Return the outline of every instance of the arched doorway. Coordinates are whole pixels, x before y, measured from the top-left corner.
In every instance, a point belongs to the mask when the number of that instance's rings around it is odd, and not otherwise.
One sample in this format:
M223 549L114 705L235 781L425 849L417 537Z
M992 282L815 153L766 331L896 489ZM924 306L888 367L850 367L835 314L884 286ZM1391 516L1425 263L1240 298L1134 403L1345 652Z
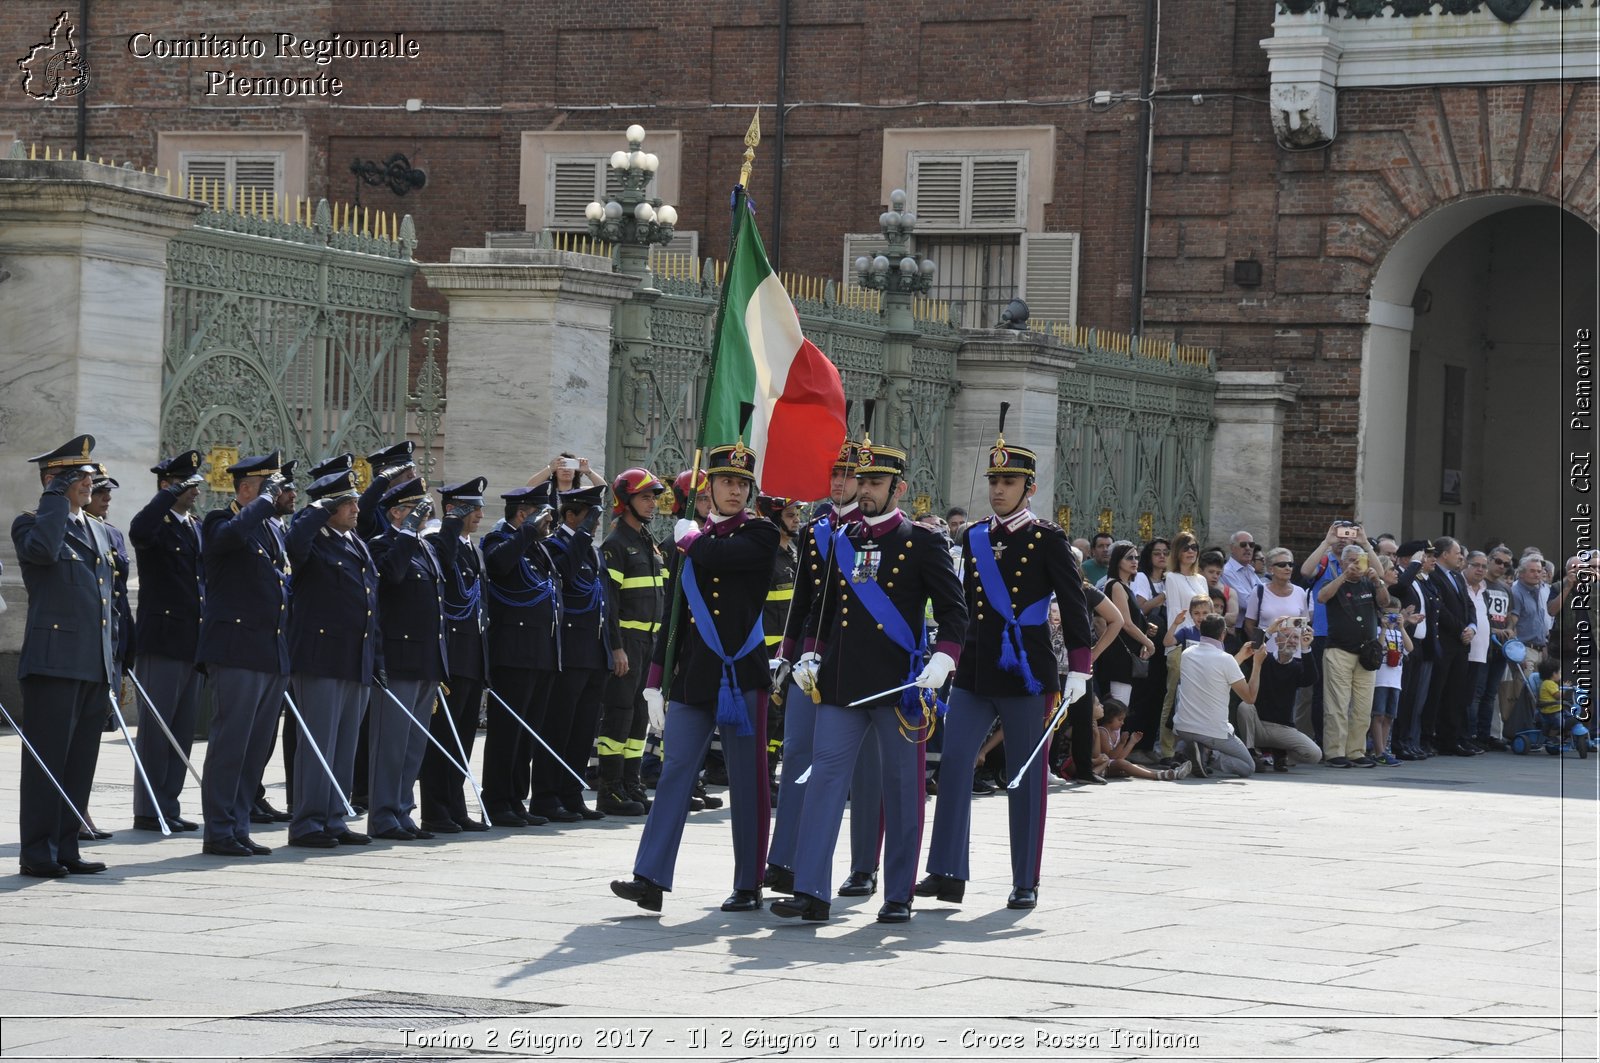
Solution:
M1576 328L1596 320L1596 233L1585 221L1559 207L1527 196L1489 195L1458 201L1424 216L1399 238L1374 276L1363 355L1357 509L1371 534L1389 530L1402 537L1452 534L1474 548L1492 537L1506 540L1517 550L1530 544L1555 552L1561 539L1561 356Z

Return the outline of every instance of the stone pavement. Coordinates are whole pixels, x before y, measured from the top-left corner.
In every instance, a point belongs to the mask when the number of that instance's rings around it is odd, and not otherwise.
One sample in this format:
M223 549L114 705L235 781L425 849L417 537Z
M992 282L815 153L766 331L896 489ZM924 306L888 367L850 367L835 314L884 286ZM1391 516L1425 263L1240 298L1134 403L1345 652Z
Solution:
M1362 771L1299 767L1286 777L1053 788L1041 906L1033 912L1007 912L1004 799L976 798L973 866L992 872L969 888L964 907L921 902L909 926L880 926L872 918L880 899L835 903L833 922L817 926L717 910L731 880L726 809L692 816L667 911L657 918L612 897L605 883L630 871L637 820L320 852L280 847L271 857L231 862L201 855L195 834L168 838L131 831L131 764L119 737L106 736L92 812L117 837L85 848L112 868L100 876L41 882L15 876L18 739L0 736L0 1053L6 1059L842 1059L1481 1059L1596 1059L1596 760L1498 754ZM285 840L278 826L256 833L269 846Z

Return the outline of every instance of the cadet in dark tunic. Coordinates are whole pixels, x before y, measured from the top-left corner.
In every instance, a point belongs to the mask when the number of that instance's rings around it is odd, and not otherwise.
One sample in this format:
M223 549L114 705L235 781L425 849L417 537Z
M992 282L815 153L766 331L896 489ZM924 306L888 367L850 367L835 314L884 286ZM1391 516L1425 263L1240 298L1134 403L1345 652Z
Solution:
M480 477L439 489L445 517L438 529L423 536L433 547L444 573L444 612L449 673L447 682L448 714L442 706L429 721L433 736L446 748L471 760L488 671L486 606L484 602L483 563L472 537L482 518L486 478ZM424 830L439 833L488 830L488 826L470 815L463 792L465 777L430 744L424 755L421 777L421 825Z
M560 494L560 522L545 544L561 580L562 608L560 631L561 670L556 679L545 715L543 737L579 778L584 774L598 734L601 693L608 673L618 668L607 638L605 619L611 604L593 534L606 487L597 485ZM529 812L560 822L602 819L604 814L586 804L578 780L551 757L542 746L533 750L532 791Z
M349 829L345 819L344 796L350 791L360 726L372 683L383 680L383 655L377 617L379 576L376 563L356 531L359 504L353 471L321 477L307 489L313 503L298 515L290 528L287 550L295 565L294 600L290 626L294 694L307 728L298 747L290 845L315 848L368 844L370 836ZM337 787L309 747L313 742L337 777Z
M663 595L666 571L663 554L646 527L656 516L657 498L667 486L647 470L634 467L619 474L612 484L614 527L601 546L615 607L606 616L611 646L624 654L626 671L608 676L602 694L604 713L596 746L599 782L596 808L607 815L642 816L650 805L640 774L648 717L642 694L665 605Z
M968 620L961 588L944 541L936 532L913 524L895 505L905 492L905 452L864 442L859 453L861 523L834 532L832 555L825 570L830 592L813 606L821 663L803 660L797 667L803 685L812 675L823 700L817 707L812 773L802 807L794 874L795 896L773 904L775 914L821 921L828 919L832 857L843 813L848 781L863 743L874 735L882 758L886 842L880 923L909 921L921 841L924 794L923 742L934 721L935 693L953 672ZM930 598L940 641L929 648L923 623ZM916 687L851 708L848 704L913 681Z
M560 582L545 546L555 517L553 488L547 483L504 492L505 515L484 538L483 546L488 602L488 654L493 691L489 700L484 756L483 798L493 825L512 828L545 825L549 820L525 809L534 741L505 707L541 735L550 694L560 667L559 623L561 596Z
M199 474L201 454L192 450L168 458L152 468L159 486L153 497L129 522L129 536L134 548L140 576L140 597L135 628L135 674L154 705L141 701L137 751L156 792L161 814L172 825L182 824L179 799L186 776L185 767L158 724L142 719L145 713L158 713L187 756L191 748L203 678L195 666L204 590L198 522L191 511L204 480ZM134 787L134 828L158 832L156 812L142 786Z
M762 907L761 878L765 857L769 811L765 742L766 694L770 679L760 617L779 536L775 525L744 510L754 488L755 453L741 443L710 449L707 461L713 505L703 532L693 520L679 519L675 531L676 547L685 559L679 574L684 586L674 674L670 679L671 704L663 710L661 685L672 617L664 625L644 696L653 716L663 715L665 764L635 860L633 879L612 881L611 891L649 911L661 911L663 893L672 890L675 865L698 771L715 729L722 732L729 773L734 851L734 891L722 904L723 911L752 911Z
M272 737L288 682L288 556L271 520L282 485L279 453L248 457L226 469L234 477L236 496L231 506L208 513L200 533L206 589L196 660L206 667L214 694L214 709L202 777L202 794L205 817L204 851L215 855L241 857L268 853L249 839L250 810L272 747Z
M379 615L388 680L387 691L376 687L369 694L369 832L378 837L399 842L431 838L432 833L421 828L410 813L415 807L415 786L428 745L427 725L438 699L440 685L449 673L443 613L444 571L432 545L418 534L432 512L423 480L415 478L396 484L381 499L387 522L383 533L370 539L369 547L380 572ZM453 536L459 535L460 522L457 518L446 531Z
M756 513L775 523L780 536L763 614L764 642L775 676L780 666L783 632L793 600L798 562L796 538L798 532L802 503L794 499L762 495L757 498ZM777 797L775 774L782 749L784 710L782 703L769 697L767 724L769 787L773 800Z
M55 451L28 459L38 465L43 491L36 512L19 514L10 529L28 598L26 626L18 669L23 701L21 731L44 762L43 768L28 754L22 758L18 805L21 873L30 877L51 878L104 871L106 865L79 858L79 823L50 781L53 776L81 812L88 802L110 682L116 672L112 545L101 524L83 516L96 469L90 459L94 438L83 434Z
M1014 776L1038 744L1061 697L1073 703L1087 691L1093 639L1081 574L1063 528L1035 516L1026 504L1035 491L1036 453L1007 443L1001 436L990 453L988 475L992 518L967 526L963 548L964 591L972 618L956 675L944 741L944 756L964 771L974 760L997 718L1003 726L1006 771ZM1008 791L1013 888L1007 906L1016 910L1035 907L1039 882L1048 777L1045 752L1040 752L1017 787ZM917 885L916 894L959 903L969 877L971 787L949 784L939 790L926 878ZM1062 694L1048 626L1048 613L1052 595L1058 603L1070 668Z

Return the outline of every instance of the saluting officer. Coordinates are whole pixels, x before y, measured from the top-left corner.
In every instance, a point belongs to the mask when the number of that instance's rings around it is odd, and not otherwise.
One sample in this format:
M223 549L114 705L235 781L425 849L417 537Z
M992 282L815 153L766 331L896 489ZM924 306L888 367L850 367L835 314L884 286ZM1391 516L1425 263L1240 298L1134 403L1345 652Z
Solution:
M684 560L678 571L684 602L669 707L663 705L662 680L671 617L659 639L644 696L656 728L663 731L665 765L636 856L633 879L612 881L612 892L648 911L661 911L663 893L672 890L675 865L696 779L714 729L722 733L729 772L734 850L734 890L721 906L727 912L757 911L762 905L761 876L765 858L769 810L765 736L767 688L770 682L761 618L779 532L771 522L745 511L755 486L756 453L740 443L712 448L706 457L713 505L703 531L693 520L679 519L673 537Z
M201 484L199 451L190 450L166 459L150 469L157 477L157 492L128 525L139 569L141 589L135 630L136 674L152 702L140 705L141 713L157 713L188 756L192 744L203 677L195 666L204 591L199 525L192 512ZM136 748L160 803L159 813L173 826L198 829L178 816L186 769L157 723L141 720ZM134 828L147 831L160 831L156 812L142 786L134 786Z
M283 461L280 467L282 485L275 502L275 515L268 521L280 541L285 540L294 514L299 489L295 479L298 460ZM280 727L282 735L282 759L285 775L285 793L287 802L293 799L294 761L299 730L290 717L285 727L284 722L287 706L280 705L275 723L272 742L277 743ZM287 823L293 818L289 812L277 809L267 799L265 784L258 786L252 806L250 822L260 824ZM293 587L291 569L289 587L292 610ZM273 745L269 745L266 760L270 763ZM343 455L343 459L348 463L351 456Z
M116 575L113 585L113 604L116 616L116 641L114 659L117 671L111 682L112 698L120 699L127 670L133 665L134 643L134 620L127 589L131 568L131 559L126 539L122 531L108 520L114 490L120 487L119 481L110 476L104 463L96 463L96 475L92 483L91 499L84 509L85 515L101 524L112 544L113 564ZM92 830L79 832L80 841L100 840L111 837L111 833L99 829L87 809L83 808ZM133 777L135 793L144 789L136 769ZM175 830L189 829L180 824L169 824ZM109 715L104 729L111 730ZM99 751L96 747L96 768Z
M800 554L792 604L786 615L780 654L787 661L817 660L815 632L806 625L823 593L823 579L832 555L834 532L860 521L858 468L860 443L846 439L831 470L829 501L822 505L800 533ZM810 690L802 688L791 676L784 697L783 765L765 885L774 892L793 893L795 848L807 785L798 781L811 768L817 708ZM863 742L849 782L851 810L849 875L838 891L842 896L870 896L876 889L883 832L881 760L876 742Z
M282 486L279 452L247 457L227 468L235 482L235 499L228 507L207 513L200 534L206 588L196 660L206 667L214 693L214 709L202 777L202 799L205 818L204 851L213 855L245 857L271 852L250 839L251 806L271 750L272 735L288 683L288 555L272 521Z
M369 835L351 830L345 821L344 796L351 786L361 721L373 681L383 681L383 654L377 618L379 577L376 562L356 531L359 500L352 470L319 478L307 488L313 502L293 520L286 548L295 565L294 600L290 626L294 694L307 728L297 749L293 819L289 829L291 845L314 848L368 844ZM335 774L337 787L316 757L318 751Z
M389 690L372 689L369 702L369 830L374 836L398 842L432 838L411 816L416 782L428 744L426 727L439 694L438 688L449 672L443 614L444 572L433 545L418 534L432 511L423 479L415 478L396 484L381 499L387 529L368 544L380 572L379 611ZM455 517L444 530L453 537L459 534L461 522Z
M964 539L962 562L967 607L973 618L967 630L946 723L944 757L960 767L972 764L997 718L1003 727L1006 771L1016 773L1038 745L1061 697L1070 705L1085 693L1090 678L1092 634L1081 574L1065 530L1031 512L1027 503L1037 490L1035 452L1007 444L1001 435L990 452L988 474L992 518L968 526ZM1016 788L1007 790L1013 887L1006 907L1025 910L1037 905L1048 777L1045 754L1039 754ZM950 784L939 789L926 877L917 885L916 895L960 903L969 874L971 787ZM1052 594L1059 605L1062 632L1071 667L1062 691L1047 621Z
M444 574L443 603L446 637L448 714L442 705L429 721L431 732L447 749L455 750L458 737L466 760L471 761L488 672L487 616L483 592L483 563L472 537L482 518L487 478L482 477L439 488L445 516L438 529L423 535L434 550ZM470 816L463 792L465 777L429 743L421 771L421 827L433 833L482 832L489 826Z
M408 439L390 445L366 456L370 471L370 482L359 498L359 512L357 532L365 541L385 533L387 522L384 517L382 499L392 486L415 477L414 442Z
M648 715L642 696L656 634L665 608L663 593L666 572L663 554L646 527L656 515L658 497L667 485L644 468L631 468L618 475L612 484L613 514L619 518L601 546L615 606L608 614L607 623L614 658L619 651L623 656L620 675L615 661L602 691L603 713L600 735L596 743L599 782L596 808L607 815L643 816L651 806L640 773Z
M562 613L560 627L561 668L550 697L542 735L570 769L582 777L598 736L600 695L608 672L626 671L626 654L619 663L609 644L605 624L609 595L593 535L606 487L602 484L560 493L559 522L546 543L562 586ZM605 814L585 804L582 785L542 747L534 749L530 811L560 823L602 819Z
M875 735L882 762L883 811L886 827L884 898L877 921L895 924L909 920L921 841L924 788L923 743L936 718L936 693L954 669L967 624L967 611L949 553L940 534L909 521L895 504L905 493L906 452L864 441L859 449L860 523L835 531L824 587L813 607L821 661L803 659L796 667L802 685L813 683L819 691L811 776L802 808L795 862L795 895L773 904L776 915L822 921L829 917L830 872L849 779L863 742ZM929 599L940 637L929 653L924 622ZM915 688L875 698L853 709L850 704L911 682Z
M502 493L506 514L484 538L483 546L488 602L488 651L492 691L488 710L484 757L483 799L492 825L510 828L545 825L550 820L527 809L524 803L530 784L533 741L523 723L540 732L560 664L559 626L561 597L559 577L545 546L555 518L553 485L547 482Z
M57 450L28 459L38 465L42 492L37 511L19 514L10 529L28 597L26 628L18 669L24 703L20 729L44 764L23 756L19 797L20 871L27 876L45 878L102 872L106 865L79 858L79 824L50 780L57 780L79 811L87 805L111 679L116 675L112 545L103 525L84 516L96 467L90 460L94 437L82 434Z

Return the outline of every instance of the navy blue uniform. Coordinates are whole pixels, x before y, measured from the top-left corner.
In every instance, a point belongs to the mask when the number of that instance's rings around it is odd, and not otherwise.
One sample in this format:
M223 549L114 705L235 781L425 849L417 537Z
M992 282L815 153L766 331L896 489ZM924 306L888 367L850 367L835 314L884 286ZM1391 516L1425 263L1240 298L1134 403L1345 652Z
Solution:
M443 571L443 608L447 662L448 716L442 707L429 721L433 735L448 749L465 756L464 764L471 759L488 673L487 616L482 575L482 560L474 543L461 535L463 520L446 517L438 531L427 535ZM461 786L465 778L430 744L425 753L420 776L422 827L466 824L470 817Z

